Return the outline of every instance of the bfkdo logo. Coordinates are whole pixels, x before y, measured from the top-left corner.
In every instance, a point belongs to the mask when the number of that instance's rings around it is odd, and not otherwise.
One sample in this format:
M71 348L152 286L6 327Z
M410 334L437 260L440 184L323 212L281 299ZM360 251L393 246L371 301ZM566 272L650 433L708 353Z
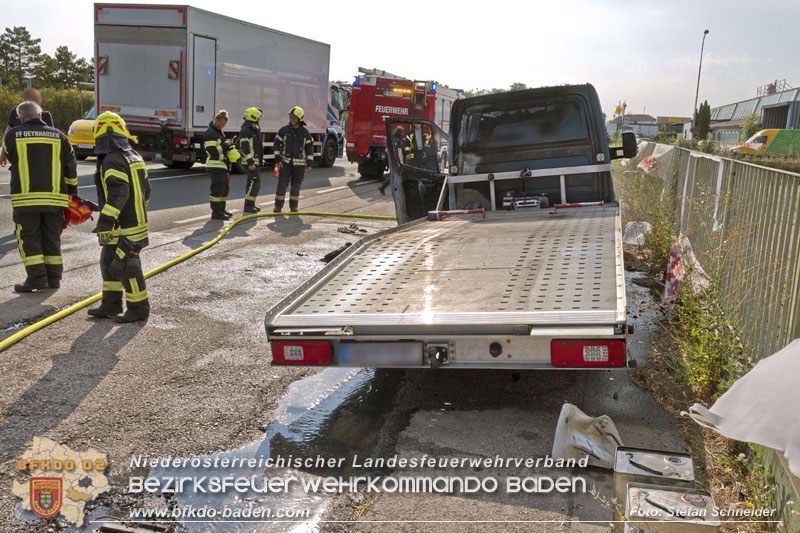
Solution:
M32 477L30 480L30 503L32 511L37 515L44 518L49 518L55 516L61 508L63 500L63 478L36 478Z
M91 448L85 451L76 451L45 438L34 437L32 445L17 462L17 473L19 481L14 481L12 485L12 493L20 498L22 510L31 510L37 517L52 518L59 514L68 521L82 527L85 518L84 514L86 503L111 490L105 471L108 465L107 455Z

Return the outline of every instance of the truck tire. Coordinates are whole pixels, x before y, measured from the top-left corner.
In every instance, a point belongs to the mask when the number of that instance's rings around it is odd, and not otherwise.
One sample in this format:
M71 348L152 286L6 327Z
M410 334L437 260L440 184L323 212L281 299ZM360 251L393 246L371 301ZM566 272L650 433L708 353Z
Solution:
M186 170L191 169L195 162L189 161L173 161L169 163L164 163L164 166L171 169L184 169Z
M331 137L329 137L326 142L321 155L319 166L322 167L331 167L334 163L338 154L338 146L336 140Z

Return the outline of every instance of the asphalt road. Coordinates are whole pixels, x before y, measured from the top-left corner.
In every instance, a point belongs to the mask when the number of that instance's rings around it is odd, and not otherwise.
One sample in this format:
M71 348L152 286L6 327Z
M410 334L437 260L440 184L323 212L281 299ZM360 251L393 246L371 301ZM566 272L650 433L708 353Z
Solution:
M372 456L540 457L549 453L562 403L570 401L592 416L608 414L615 422L626 445L681 451L684 445L678 424L630 381L629 370L584 372L436 371L396 371L271 367L263 323L265 311L322 267L321 256L358 237L338 231L354 220L284 216L243 223L208 251L147 281L153 313L146 325L93 321L82 310L0 353L0 523L2 531L42 531L47 526L30 513L21 513L10 488L13 480L25 482L15 463L35 436L45 436L74 449L96 448L108 454L113 492L98 501L89 518L121 512L144 501L124 493L133 454L186 457L208 454L241 457L288 455L337 457ZM611 513L590 494L508 494L501 492L462 495L442 494L263 495L254 500L270 507L311 510L311 516L298 524L183 524L190 531L386 531L603 531ZM18 323L55 311L99 291L98 249L89 224L64 233L65 279L60 291L16 296L10 288L24 274L14 244L8 242L10 215L9 198L0 198L0 224L8 230L0 243L0 325L10 334ZM225 223L208 219L208 177L201 172L154 170L151 210L152 245L142 253L148 269L208 242ZM305 181L301 209L394 215L393 203L376 191L378 183L359 181L353 165L341 164L329 169L314 169ZM656 316L646 290L628 283L629 306L637 331L628 341L635 359L644 362ZM397 468L381 473L485 476L562 475L554 470L507 469L487 470ZM582 476L606 497L612 496L612 474L605 469L570 470L567 475ZM260 472L272 476L292 474L303 476L363 474L353 470L273 469ZM217 497L177 496L176 503L233 503ZM356 221L368 234L394 225L384 221ZM267 174L260 203L270 206L275 180ZM244 177L234 176L231 196L241 198ZM82 164L81 188L89 186L91 164Z

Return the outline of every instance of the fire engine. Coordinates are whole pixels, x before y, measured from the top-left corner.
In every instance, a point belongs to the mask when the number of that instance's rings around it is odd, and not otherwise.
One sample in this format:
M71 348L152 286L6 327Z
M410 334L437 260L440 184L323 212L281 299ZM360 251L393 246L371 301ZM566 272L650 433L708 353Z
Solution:
M359 68L359 73L353 85L350 111L346 134L346 151L348 160L358 164L358 171L362 178L380 178L388 167L386 152L387 143L385 122L386 118L407 118L427 120L434 123L444 131L449 132L451 106L461 95L461 91L440 86L436 81L423 81L407 79L381 70Z

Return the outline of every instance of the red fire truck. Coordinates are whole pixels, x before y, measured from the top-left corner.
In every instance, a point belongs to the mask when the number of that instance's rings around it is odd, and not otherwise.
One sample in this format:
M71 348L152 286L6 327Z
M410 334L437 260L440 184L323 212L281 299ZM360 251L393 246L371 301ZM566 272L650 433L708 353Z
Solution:
M380 178L387 168L386 143L386 128L384 122L385 118L411 118L428 120L435 123L445 132L449 131L451 104L460 97L460 91L439 86L435 81L422 81L406 79L380 70L359 68L360 74L353 85L350 112L346 135L346 150L348 161L358 163L358 170L362 178Z

